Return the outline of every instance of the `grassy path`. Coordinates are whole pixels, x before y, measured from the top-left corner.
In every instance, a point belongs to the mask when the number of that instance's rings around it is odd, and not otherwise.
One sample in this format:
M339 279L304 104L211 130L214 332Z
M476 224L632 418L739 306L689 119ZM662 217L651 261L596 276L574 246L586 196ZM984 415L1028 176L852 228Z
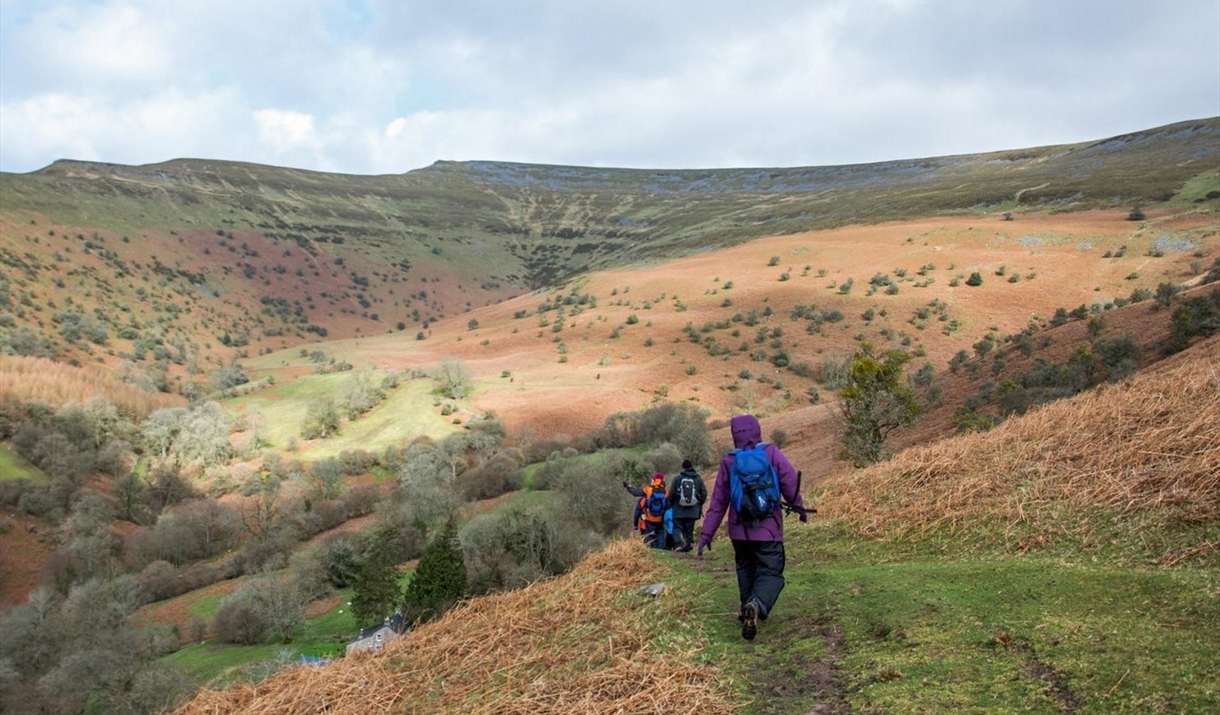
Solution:
M756 700L746 712L764 715L775 713L1048 713L1215 713L1220 699L1220 575L1212 570L1141 569L1027 556L943 556L876 542L859 543L825 525L789 529L787 585L773 614L752 643L741 640L736 618L737 592L730 545L722 539L705 559L679 562L708 596L702 601L714 658L723 660L746 696Z

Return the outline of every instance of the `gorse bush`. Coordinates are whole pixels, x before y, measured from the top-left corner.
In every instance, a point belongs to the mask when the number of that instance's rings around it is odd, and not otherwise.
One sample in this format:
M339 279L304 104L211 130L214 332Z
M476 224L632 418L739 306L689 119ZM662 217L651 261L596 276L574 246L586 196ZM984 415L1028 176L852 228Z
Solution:
M851 363L847 386L839 392L841 420L841 456L859 466L879 462L884 456L884 441L893 430L911 423L919 415L921 408L913 393L903 379L903 368L910 358L904 351L892 350L877 355L870 344L863 343Z
M1171 314L1170 335L1162 350L1168 354L1182 351L1188 346L1191 339L1198 336L1210 336L1220 331L1220 289L1214 289L1203 295L1192 296L1180 301Z

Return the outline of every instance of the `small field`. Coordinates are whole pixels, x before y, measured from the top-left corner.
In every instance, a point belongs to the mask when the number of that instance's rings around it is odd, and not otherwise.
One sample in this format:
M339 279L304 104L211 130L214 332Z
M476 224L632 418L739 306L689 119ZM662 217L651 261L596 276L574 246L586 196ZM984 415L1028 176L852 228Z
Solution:
M163 662L177 665L202 683L228 683L239 676L244 667L270 660L284 658L296 660L302 655L334 658L342 655L345 642L357 634L352 619L344 606L339 606L321 615L301 623L294 631L292 642L287 644L272 643L247 646L228 644L213 639L188 646L164 658ZM195 604L200 610L214 613L219 604L219 597L200 601ZM349 590L341 592L337 603L346 604L351 594Z
M39 469L30 464L12 450L8 444L0 444L0 480L15 479L26 479L41 480L46 479L46 475Z
M402 446L418 436L442 438L459 428L440 414L433 404L433 382L425 380L407 380L392 390L381 404L355 420L344 420L339 434L323 440L300 442L299 456L308 459L319 459L334 456L345 450L358 449L377 452L389 445ZM311 402L328 397L338 398L345 382L354 377L350 372L305 376L282 382L260 391L226 401L226 408L236 416L260 414L266 419L266 438L273 449L285 449L293 437L298 438Z
M215 686L230 683L244 675L251 674L249 669L260 664L270 667L269 661L277 663L297 661L302 656L329 658L339 658L343 656L346 643L357 635L358 631L347 605L352 595L351 589L343 589L332 596L309 605L307 613L325 608L324 612L302 622L294 629L291 644L267 643L247 646L224 643L213 639L187 646L163 658L162 662L180 667L199 682ZM208 595L193 601L188 609L191 614L209 620L214 617L221 601L222 595ZM400 574L400 585L405 585L413 571L413 566Z
M721 539L703 560L683 559L681 568L693 588L708 588L708 598L699 601L715 660L726 663L744 698L756 699L745 713L783 712L924 714L939 713L1212 713L1220 695L1220 577L1212 570L1144 570L1047 557L948 555L896 544L860 541L831 525L802 526L792 521L788 531L787 585L774 612L752 643L741 640L736 615L738 600L731 546Z

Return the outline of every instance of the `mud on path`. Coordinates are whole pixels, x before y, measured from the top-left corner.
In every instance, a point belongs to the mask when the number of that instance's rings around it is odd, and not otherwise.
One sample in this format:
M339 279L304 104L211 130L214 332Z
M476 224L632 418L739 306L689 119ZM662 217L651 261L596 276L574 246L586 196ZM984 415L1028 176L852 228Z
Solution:
M832 615L815 615L785 608L782 595L774 616L760 627L757 639L742 646L743 654L731 668L739 675L749 674L754 700L747 711L758 715L852 715L853 711L847 699L852 680L839 664L848 649L843 630ZM732 563L691 558L690 562L695 570L708 576L721 587L736 589L736 574ZM810 641L816 641L816 647L810 647Z

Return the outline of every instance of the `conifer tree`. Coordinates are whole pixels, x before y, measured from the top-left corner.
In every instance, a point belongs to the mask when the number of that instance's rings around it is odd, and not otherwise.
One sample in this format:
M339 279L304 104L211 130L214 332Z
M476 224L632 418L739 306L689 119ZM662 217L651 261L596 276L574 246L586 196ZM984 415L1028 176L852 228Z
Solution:
M422 555L404 595L404 612L411 620L432 618L438 615L461 599L467 593L467 575L462 553L457 537L456 520L451 517Z
M398 584L397 555L400 549L394 541L403 537L397 528L382 528L373 533L364 556L357 565L355 577L352 582L353 593L351 609L359 629L379 623L390 614L395 604L400 600L401 594Z

